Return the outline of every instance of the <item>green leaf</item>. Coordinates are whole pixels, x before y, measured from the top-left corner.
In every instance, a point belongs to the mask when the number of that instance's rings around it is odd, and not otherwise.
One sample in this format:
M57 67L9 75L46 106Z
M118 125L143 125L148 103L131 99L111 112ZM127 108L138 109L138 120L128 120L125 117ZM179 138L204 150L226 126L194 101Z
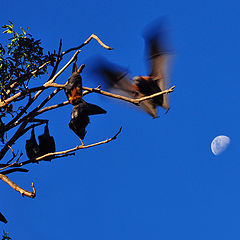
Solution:
M10 34L13 32L12 30L8 29L4 31L3 34L5 33Z
M22 27L19 28L23 31L24 35L26 35L26 33Z
M13 27L13 23L9 20L8 21Z
M3 25L2 28L11 28L11 26L9 25Z

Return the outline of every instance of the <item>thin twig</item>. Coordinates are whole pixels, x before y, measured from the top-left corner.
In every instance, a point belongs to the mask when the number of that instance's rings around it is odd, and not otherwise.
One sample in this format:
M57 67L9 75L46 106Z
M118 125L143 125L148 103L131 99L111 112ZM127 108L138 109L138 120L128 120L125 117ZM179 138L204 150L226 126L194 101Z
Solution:
M28 169L20 168L13 168L11 169L10 169L0 172L0 174L7 175L11 173L18 172L24 172L25 173L30 171Z
M111 138L95 143L87 145L82 145L74 147L74 148L63 151L51 153L46 154L34 159L33 160L32 158L33 162L39 161L49 156L64 155L69 153L74 152L81 149L84 149L100 145L104 144L116 139L117 137L120 133L122 129L122 126L119 131ZM18 166L22 166L24 164L20 163L19 162Z
M134 99L132 98L127 97L115 94L101 90L99 87L97 88L82 87L84 91L85 90L89 92L89 93L92 92L107 96L109 97L118 99L126 101L134 104L139 105L139 103L146 100L151 99L157 96L170 93L171 92L173 92L173 89L176 87L174 86L169 89L153 94L145 97L139 98Z
M13 165L17 163L23 154L24 153L21 153L17 160L13 163L11 164L7 163L8 165L0 169L0 171L1 171L13 166Z
M22 168L18 168L21 167L28 164L32 163L36 163L35 159L31 159L20 163L17 163L10 167L17 167L17 168L22 169ZM62 155L53 156L52 155L51 160L61 158L75 155L75 152L71 152L73 153L70 153ZM48 161L50 160L43 159L41 160L40 160L37 162L44 161ZM6 166L6 164L0 164L0 167L2 167ZM22 170L18 170L20 171Z
M36 194L36 192L33 182L32 184L33 192L28 191L20 187L15 183L12 181L6 176L2 174L0 174L0 179L6 183L15 190L19 192L22 196L26 196L31 198L35 198Z
M64 106L70 104L70 102L68 101L66 101L59 104L53 105L52 106L46 107L42 109L37 112L36 112L35 116L39 115L47 111L48 111Z
M65 66L60 70L59 71L56 75L55 73L55 76L43 85L44 87L46 84L50 84L53 83L62 72L75 60L77 56L80 52L82 50L78 50L69 61L66 65L65 63Z

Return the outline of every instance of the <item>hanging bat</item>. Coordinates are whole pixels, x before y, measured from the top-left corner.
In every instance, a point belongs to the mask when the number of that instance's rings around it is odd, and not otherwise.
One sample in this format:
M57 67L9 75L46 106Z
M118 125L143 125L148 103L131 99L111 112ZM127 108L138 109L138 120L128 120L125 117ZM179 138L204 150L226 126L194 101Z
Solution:
M76 105L81 101L82 97L82 79L80 75L80 67L78 70L76 62L74 62L72 72L72 74L68 80L68 82L66 86L65 87L65 92L67 97L69 101L72 105Z
M55 152L56 148L55 146L55 142L53 136L50 136L48 125L47 123L44 128L44 133L42 135L38 136L40 150L42 154L42 155L46 155L44 154ZM51 156L44 158L46 160L51 160Z
M86 134L86 130L85 129L89 123L90 122L89 117L89 115L93 115L102 114L106 113L106 111L100 107L96 105L88 103L83 100L79 103L80 104L74 106L72 111L71 118L71 119L69 123L69 128L82 140L83 140Z
M147 55L150 61L150 72L148 76L137 76L132 80L124 69L114 64L110 63L103 59L98 62L98 66L93 70L95 74L97 73L107 84L109 89L121 91L129 97L135 98L139 98L163 91L168 87L166 72L167 59L169 55L169 51L165 48L163 42L164 35L164 31L158 26L159 30L149 31L144 35ZM169 111L169 105L167 95L164 95L160 95L149 100L144 101L140 103L141 108L143 109L154 118L158 117L157 116L157 105Z
M4 223L7 223L8 222L4 216L3 216L1 212L0 213L0 221Z
M26 144L25 149L26 147L26 153L29 159L36 158L40 156L41 155L42 155L38 144L37 143L35 136L34 128L32 128L31 135L30 139L28 140L26 140Z

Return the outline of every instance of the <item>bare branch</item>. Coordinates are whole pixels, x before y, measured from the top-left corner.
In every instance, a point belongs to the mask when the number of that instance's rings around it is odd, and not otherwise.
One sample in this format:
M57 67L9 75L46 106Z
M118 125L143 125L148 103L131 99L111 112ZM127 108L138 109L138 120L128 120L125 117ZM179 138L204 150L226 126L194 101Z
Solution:
M72 51L77 50L81 48L87 44L94 38L100 45L108 50L110 50L114 49L106 45L94 34L92 34L84 43L77 47L71 48L62 53L62 55L64 55Z
M18 172L25 172L25 173L30 171L28 169L20 168L11 168L13 169L9 169L1 172L0 174L6 175L11 173Z
M82 50L78 50L69 61L55 76L43 85L43 86L47 86L45 85L53 83L62 72L75 60L77 56L80 52Z
M11 167L17 163L23 154L24 153L21 153L17 160L13 163L11 164L8 163L12 161L13 160L8 161L7 164L7 165L0 169L0 171L5 170L7 168Z
M39 115L47 111L48 111L64 106L70 104L70 102L68 101L66 101L59 104L53 105L52 106L46 107L42 109L37 112L36 112L35 116Z
M30 77L31 75L33 76L35 74L49 63L52 61L47 61L49 62L46 62L36 69L29 73L23 75L16 79L13 84L11 84L9 88L6 92L7 96L11 91L13 88L14 90L14 88L21 80L22 79L26 78L26 79ZM1 101L0 101L1 104L3 102Z
M12 181L6 176L2 174L0 174L0 179L6 183L15 190L19 192L22 196L26 196L31 198L35 198L36 194L36 191L34 187L34 184L32 183L33 192L28 191L20 187L15 183Z
M104 144L116 139L117 137L120 133L122 129L122 126L119 131L111 138L95 143L88 145L82 145L74 147L74 148L63 151L51 153L46 154L39 157L35 159L32 159L32 162L36 162L42 160L47 157L50 156L56 156L58 155L63 156L61 155L65 156L65 154L66 154L77 151L77 150L84 149L100 145ZM19 162L18 166L22 166L26 164L20 163Z
M9 146L12 146L18 138L22 136L23 135L23 131L27 124L27 122L23 122L25 123L22 123L18 129L12 137L4 146L1 150L0 153L0 161L3 158L9 149Z
M171 92L173 92L173 89L176 87L174 86L169 89L153 94L148 96L136 99L131 98L115 94L101 90L99 87L95 88L82 87L84 91L85 90L89 92L87 93L91 93L92 92L107 96L109 97L118 99L126 101L132 103L136 105L139 105L139 103L146 100L151 99L157 96L170 93ZM85 94L87 94L86 92Z

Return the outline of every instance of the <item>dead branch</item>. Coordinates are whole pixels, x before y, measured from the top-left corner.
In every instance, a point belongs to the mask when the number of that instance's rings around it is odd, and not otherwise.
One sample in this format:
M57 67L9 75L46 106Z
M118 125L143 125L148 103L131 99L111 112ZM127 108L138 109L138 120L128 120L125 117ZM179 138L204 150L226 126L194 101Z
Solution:
M4 170L6 171L1 171L0 174L7 175L11 173L18 172L25 172L25 173L30 171L28 169L20 168L11 168L13 169Z
M46 107L42 109L37 112L36 112L35 116L39 115L47 111L48 111L61 107L69 104L71 102L67 101L64 101L66 102L63 102L59 104L54 105L47 107Z
M21 157L22 157L23 153L22 152L18 158L14 163L10 164L8 163L12 161L12 158L11 160L7 162L6 166L2 167L0 170L1 171L13 166L14 165L18 162Z
M19 192L22 196L26 196L31 198L35 198L36 194L36 192L33 182L32 184L33 192L28 191L20 187L15 183L12 181L6 176L2 174L0 174L0 179L6 183L15 190Z
M35 159L31 159L20 163L16 163L12 166L10 167L16 167L18 169L23 169L19 167L21 167L28 164L32 163L36 163ZM52 155L51 160L61 158L70 156L74 156L75 154L75 152L72 152L72 153L61 155L53 156ZM0 164L0 167L3 167L7 165L8 164ZM39 160L38 162L43 161L48 161L50 160L41 159L43 160ZM20 172L22 171L20 170L19 170ZM25 171L24 169L23 172Z
M157 96L170 93L171 92L173 92L173 89L176 87L174 86L169 89L153 94L145 97L139 98L134 99L132 98L127 97L115 94L101 90L99 87L95 88L82 87L82 88L90 93L92 92L107 96L109 97L118 99L126 101L132 103L136 105L139 105L140 102L151 99Z
M58 156L56 155L64 156L69 153L71 153L81 149L84 149L100 145L104 144L116 139L117 137L120 133L122 129L122 126L119 131L111 138L95 143L87 145L83 145L77 146L71 149L66 150L58 152L50 153L46 154L34 159L32 159L32 162L36 162L42 160L47 157L50 156ZM22 166L26 164L20 163L19 162L18 166Z
M92 34L84 43L77 47L71 48L62 53L62 55L64 55L72 51L74 51L81 48L87 44L94 38L100 45L108 50L112 50L113 48L110 47L105 44L94 34Z
M20 79L26 78L26 79L32 75L32 76L42 69L44 67L49 63L52 61L47 61L49 62L46 62L36 69L29 73L23 75L19 77L15 80L13 84L11 84L9 88L6 92L7 95L10 94L12 89L14 89L14 87L22 80ZM1 101L0 101L1 104L3 102Z
M81 51L82 50L78 50L68 62L69 63L65 64L65 66L60 70L59 71L56 75L55 73L55 76L44 84L43 86L47 86L45 85L50 84L54 82L60 74L62 74L63 71L75 60L77 56Z

